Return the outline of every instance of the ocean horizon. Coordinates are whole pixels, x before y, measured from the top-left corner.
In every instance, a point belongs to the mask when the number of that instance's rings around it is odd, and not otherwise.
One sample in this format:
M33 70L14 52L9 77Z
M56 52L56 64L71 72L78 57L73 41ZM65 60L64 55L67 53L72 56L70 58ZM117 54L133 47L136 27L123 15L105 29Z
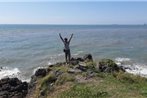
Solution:
M63 44L59 37L58 33L61 33L63 37L69 37L73 33L74 35L70 45L72 57L76 57L81 56L88 53L92 54L95 61L97 62L101 59L105 58L109 58L115 61L118 65L129 67L133 70L128 70L128 72L145 76L147 75L146 71L147 69L147 24L139 25L119 25L115 24L109 25L61 25L35 24L0 24L0 79L7 76L12 77L17 77L23 80L31 79L30 78L36 68L41 67L45 67L50 64L53 64L57 62L64 61Z

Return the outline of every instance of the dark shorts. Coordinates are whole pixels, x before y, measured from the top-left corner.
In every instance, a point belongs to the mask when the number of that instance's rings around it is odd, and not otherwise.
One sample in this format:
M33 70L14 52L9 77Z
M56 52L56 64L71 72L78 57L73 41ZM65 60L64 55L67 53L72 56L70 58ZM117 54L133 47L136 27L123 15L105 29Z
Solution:
M70 50L63 49L63 50L66 54L70 54Z

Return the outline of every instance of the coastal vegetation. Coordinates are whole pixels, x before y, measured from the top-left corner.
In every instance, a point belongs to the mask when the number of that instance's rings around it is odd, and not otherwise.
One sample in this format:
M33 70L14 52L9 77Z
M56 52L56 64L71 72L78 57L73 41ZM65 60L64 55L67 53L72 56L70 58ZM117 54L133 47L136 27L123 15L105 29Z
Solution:
M18 90L17 93L19 92L20 95L23 94L23 96L16 96L17 94L11 96L11 98L146 98L147 96L147 78L145 78L140 76L127 73L123 67L119 66L112 60L108 59L104 59L100 60L98 64L92 60L92 55L89 54L85 57L81 58L72 58L70 65L63 62L61 62L56 64L50 65L49 64L47 68L39 68L31 78L31 80L28 84L28 89L27 93L20 93L24 91L22 89ZM5 86L2 85L2 79L0 82L0 98L6 98L10 98L9 94L10 92L5 89ZM5 84L8 84L12 88L11 82L7 83L5 80ZM18 80L17 81L13 81L14 84L16 82L20 80ZM16 86L21 84L23 83L18 83L20 84L16 84ZM12 90L11 93L16 92ZM7 97L6 97L6 93L3 91L7 92Z

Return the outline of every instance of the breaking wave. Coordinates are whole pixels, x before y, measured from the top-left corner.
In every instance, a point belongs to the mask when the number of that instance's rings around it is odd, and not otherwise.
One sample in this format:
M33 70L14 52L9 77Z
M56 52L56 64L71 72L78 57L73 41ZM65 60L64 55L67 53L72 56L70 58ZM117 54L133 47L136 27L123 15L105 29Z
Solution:
M126 72L131 73L137 75L144 76L142 77L147 77L147 66L145 64L137 63L133 62L130 58L119 58L121 57L115 59L116 64L123 67L126 71Z

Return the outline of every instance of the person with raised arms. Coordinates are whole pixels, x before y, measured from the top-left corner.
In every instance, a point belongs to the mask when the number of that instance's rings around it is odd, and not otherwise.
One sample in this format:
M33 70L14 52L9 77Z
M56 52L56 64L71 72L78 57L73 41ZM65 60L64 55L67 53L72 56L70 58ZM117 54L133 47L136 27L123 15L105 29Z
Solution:
M69 47L71 39L72 39L73 35L72 33L71 36L68 41L68 38L65 37L64 40L60 33L59 34L60 38L62 41L64 45L64 49L63 50L65 54L65 59L66 63L69 63L71 58L70 47Z

